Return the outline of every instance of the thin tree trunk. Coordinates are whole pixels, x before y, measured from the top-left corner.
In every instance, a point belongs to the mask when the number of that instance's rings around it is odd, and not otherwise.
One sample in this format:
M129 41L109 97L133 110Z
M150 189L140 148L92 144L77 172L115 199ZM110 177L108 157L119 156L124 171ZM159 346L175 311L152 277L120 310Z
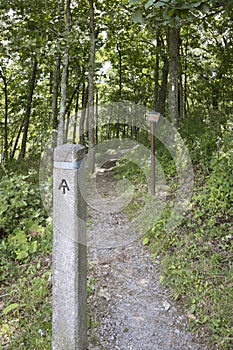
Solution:
M119 97L118 95L120 101L122 98L122 53L121 48L119 44L117 44L117 50L119 58Z
M169 75L170 79L169 96L169 112L171 120L174 124L177 124L179 117L179 77L180 59L179 55L180 33L180 28L169 28L168 33L168 42L169 64Z
M65 121L65 143L68 141L69 130L70 122L70 111L68 111L66 120Z
M178 102L179 102L178 108L179 114L179 120L181 124L184 118L184 92L183 81L181 71L182 71L180 67L179 83L178 98L179 98Z
M157 47L156 60L155 75L154 102L154 106L155 110L159 112L163 115L165 115L165 108L167 96L167 86L169 67L169 63L167 55L167 53L165 53L165 48L164 41L162 35L158 36L157 37ZM161 80L161 86L159 83L159 76L160 60L159 51L161 52L161 56L163 63Z
M85 82L83 82L82 95L82 108L80 122L79 135L79 139L81 144L84 145L85 139L84 135L85 133L84 128L87 108L88 98L88 92L86 87Z
M27 105L26 110L24 124L23 136L22 140L21 149L19 157L20 159L24 159L25 158L26 150L27 139L29 126L31 113L32 103L34 90L35 86L37 69L37 58L35 57L33 61L32 72L30 84L29 88L29 92Z
M95 131L96 144L98 144L98 124L99 120L98 119L99 117L98 112L99 114L98 107L98 100L99 96L98 93L98 89L96 92L96 103L95 107L96 113L96 130L95 128L96 133Z
M93 0L89 0L89 19L90 41L89 63L88 82L88 89L89 87L88 94L88 130L89 152L90 160L89 167L90 171L93 172L94 170L94 74L95 52L95 30L94 9Z
M188 42L189 35L189 31L188 34L186 36L186 40L184 48L184 51L182 55L183 55L184 59L184 80L183 97L184 114L184 118L186 117L188 109L188 105L187 90L187 83L188 79L187 77L188 59L188 50L189 40Z
M165 115L165 108L167 96L167 83L168 79L169 63L167 57L164 57L164 64L162 70L162 81L161 86L159 92L158 105L157 110L163 115Z
M68 103L67 104L66 109L66 113L69 111L74 98L78 91L79 91L81 83L83 79L83 77L82 75L78 83L78 84L74 90L70 99Z
M0 69L0 77L2 78L4 86L3 90L4 90L5 110L4 121L4 149L3 158L6 163L8 160L8 89L6 75L5 77Z
M24 123L24 121L25 117L22 122L18 131L14 146L12 151L11 154L10 158L11 160L14 159L14 158L17 148L20 136L23 129Z
M76 143L77 127L78 114L79 104L79 91L78 89L76 96L75 112L74 119L73 135L73 144Z
M156 60L155 65L154 82L154 107L155 111L158 111L159 97L159 67L160 65L159 52L161 44L161 43L158 33L157 36L157 43Z
M60 54L59 54L56 59L54 66L53 77L52 97L52 114L53 118L52 122L53 134L53 143L54 147L56 147L57 141L57 137L58 117L58 96L59 92L60 76L60 69L61 59Z
M63 58L63 65L61 83L61 92L60 113L59 120L58 133L58 137L57 144L61 146L64 142L64 122L66 110L66 101L67 91L68 79L69 57L70 44L67 42ZM66 0L66 4L65 33L69 33L70 30L71 20L70 6L71 0Z

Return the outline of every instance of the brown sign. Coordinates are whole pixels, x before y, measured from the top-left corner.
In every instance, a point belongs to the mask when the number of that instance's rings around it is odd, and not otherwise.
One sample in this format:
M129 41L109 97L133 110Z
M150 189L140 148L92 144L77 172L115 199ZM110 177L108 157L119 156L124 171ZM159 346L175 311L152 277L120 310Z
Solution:
M157 123L160 117L160 113L156 112L151 112L146 114L147 120L149 122L153 122Z

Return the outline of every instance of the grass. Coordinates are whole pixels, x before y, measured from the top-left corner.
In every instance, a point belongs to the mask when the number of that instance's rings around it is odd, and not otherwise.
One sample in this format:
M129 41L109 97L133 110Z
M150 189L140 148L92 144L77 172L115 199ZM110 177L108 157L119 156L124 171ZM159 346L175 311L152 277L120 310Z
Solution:
M39 251L31 255L23 261L14 259L16 257L11 256L5 246L4 239L1 243L0 248L1 257L0 264L0 340L0 350L16 350L20 349L41 350L50 350L52 346L52 269L51 265L52 257L52 248L51 233L42 237L37 237L39 242L38 247ZM87 294L90 295L94 293L94 288L95 280L89 279L87 285ZM88 313L88 327L95 327L96 323L90 311Z
M196 180L191 207L181 225L171 232L166 232L166 223L172 209L168 202L160 219L145 235L142 243L150 246L152 256L160 258L162 270L161 283L170 289L174 299L178 301L184 311L189 322L189 330L196 332L205 336L206 341L210 349L229 350L233 348L233 320L232 316L233 304L233 283L232 279L233 271L233 239L233 214L230 196L222 196L223 189L216 194L216 181L221 182L218 177L226 175L226 166L223 173L213 171L213 175L209 177L196 167ZM128 169L125 163L119 169L119 178L124 177L128 178L137 186L133 199L126 209L126 213L131 217L136 212L143 210L143 202L139 199L144 197L143 177L139 170L131 164ZM167 182L170 186L170 196L174 197L176 188L172 180L174 173ZM225 181L227 187L226 192L232 191L229 181Z
M146 233L142 243L150 246L152 256L160 258L162 269L161 282L171 290L174 298L181 304L189 322L189 329L205 335L211 349L222 350L229 350L233 348L233 320L232 316L233 304L233 245L233 211L233 190L232 125L218 142L218 152L195 168L196 178L194 193L190 209L180 226L171 232L166 232L166 223L172 209L169 204L165 206L164 210L158 222ZM0 323L0 334L1 342L0 349L28 349L32 350L51 349L51 317L52 313L51 302L51 235L39 238L35 253L28 255L24 261L16 260L12 253L11 245L5 246L6 239L1 240L0 249L1 258L0 265L1 270L0 277L1 287L0 310L1 314ZM131 218L143 208L148 189L145 176L139 166L130 161L123 161L118 169L117 179L129 179L135 187L134 197L126 208L127 213ZM163 158L161 163L165 170L167 183L170 188L169 198L174 197L176 189L174 177L174 165L162 152ZM19 200L13 203L14 213L10 207L6 212L9 216L9 223L12 224L11 215L18 212ZM9 178L11 192L13 197L21 198L13 185L13 180ZM88 294L93 292L91 284L94 281L89 281ZM91 315L88 320L90 328L96 321L91 321ZM34 238L24 244L31 244ZM5 191L9 193L9 188L5 187ZM27 222L27 216L23 217Z
M0 303L1 307L0 336L2 345L0 349L28 349L32 350L45 349L51 349L51 316L52 312L51 305L51 254L43 255L39 254L25 263L3 258L1 261L1 299Z

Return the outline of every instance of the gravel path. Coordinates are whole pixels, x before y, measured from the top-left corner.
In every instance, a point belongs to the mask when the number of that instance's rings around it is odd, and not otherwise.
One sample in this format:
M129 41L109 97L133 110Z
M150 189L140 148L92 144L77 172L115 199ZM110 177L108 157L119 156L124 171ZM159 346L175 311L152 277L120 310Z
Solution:
M178 311L179 307L169 298L169 292L162 287L159 280L161 274L158 260L151 258L148 249L141 244L140 239L131 235L129 223L124 213L102 213L103 201L112 201L115 195L114 182L111 172L107 170L97 174L99 190L104 199L95 204L95 209L90 209L90 215L92 224L89 231L89 278L94 279L95 293L89 297L88 303L94 324L89 332L88 339L88 350L110 349L131 350L207 350L206 346L194 335L186 331L187 321L187 316Z

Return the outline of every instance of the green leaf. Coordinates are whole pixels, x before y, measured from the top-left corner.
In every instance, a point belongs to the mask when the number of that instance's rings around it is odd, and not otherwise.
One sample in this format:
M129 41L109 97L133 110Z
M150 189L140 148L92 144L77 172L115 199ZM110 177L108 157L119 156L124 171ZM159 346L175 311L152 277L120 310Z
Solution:
M37 250L37 244L38 246L37 241L33 241L31 244L29 251L31 253L35 253Z
M197 8L204 2L202 1L198 1L192 4L190 4L190 7L193 8Z
M208 4L204 3L203 2L199 8L198 8L202 13L207 14L210 10L210 8Z
M148 2L144 5L145 7L145 9L147 9L153 5L155 1L156 0L151 0L147 1Z
M143 18L141 10L137 10L133 15L133 17L132 17L134 22L137 23L144 24L145 22L144 18Z
M20 304L16 303L15 303L8 305L3 311L3 315L6 315L20 306Z
M193 314L194 313L196 309L196 305L194 304L193 303L190 309L190 313Z
M150 238L149 237L145 237L142 241L143 246L144 245L148 245L150 241Z
M163 0L165 1L159 1L154 4L154 8L156 8L161 7L169 3L167 2L169 1Z
M131 5L135 5L140 4L144 2L143 0L130 0L129 3Z
M26 247L27 250L18 251L16 251L16 259L19 260L23 260L27 258L29 254L28 255L28 251L27 253L28 247Z

